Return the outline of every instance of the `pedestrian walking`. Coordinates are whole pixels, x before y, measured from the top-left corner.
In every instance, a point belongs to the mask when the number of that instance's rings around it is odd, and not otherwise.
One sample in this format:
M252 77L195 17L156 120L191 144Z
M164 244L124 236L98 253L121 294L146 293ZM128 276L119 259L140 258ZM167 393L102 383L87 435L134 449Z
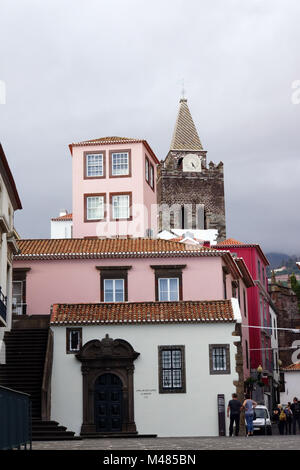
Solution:
M296 432L296 425L298 421L299 430L300 432L300 404L296 396L293 400L293 402L291 405L291 410L293 414L293 433L295 436Z
M257 404L255 401L250 398L250 394L246 394L246 396L242 406L245 411L245 417L247 425L247 436L253 436L253 422L254 410Z
M232 399L229 401L227 409L227 416L228 418L230 413L230 423L229 432L230 438L233 434L233 428L235 422L235 435L238 436L239 434L240 419L240 415L242 407L242 403L238 400L238 397L236 393L232 393Z
M286 424L287 417L282 405L280 404L278 404L278 415L279 413L278 424L279 434L283 436L284 432Z
M293 414L291 408L291 404L289 401L288 404L284 410L286 414L286 421L285 428L286 434L292 435L291 434L293 418Z

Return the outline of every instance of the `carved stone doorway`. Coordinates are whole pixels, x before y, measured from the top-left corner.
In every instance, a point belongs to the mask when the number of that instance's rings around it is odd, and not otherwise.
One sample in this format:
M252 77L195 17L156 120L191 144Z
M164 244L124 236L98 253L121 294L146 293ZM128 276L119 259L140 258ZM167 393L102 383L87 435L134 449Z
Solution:
M134 361L139 355L127 341L120 339L114 340L107 335L101 341L96 339L90 341L83 345L80 351L76 356L78 360L82 362L83 390L83 421L81 429L81 435L121 432L122 433L137 433L134 417L134 389L133 385ZM101 431L96 416L98 412L95 408L96 400L95 393L101 384L99 382L107 380L110 383L114 381L119 384L120 410L120 421L118 430L108 429ZM107 406L111 405L111 400L104 400L103 405ZM107 374L110 378L100 378ZM107 417L112 412L107 412ZM109 383L107 383L107 387L109 390Z

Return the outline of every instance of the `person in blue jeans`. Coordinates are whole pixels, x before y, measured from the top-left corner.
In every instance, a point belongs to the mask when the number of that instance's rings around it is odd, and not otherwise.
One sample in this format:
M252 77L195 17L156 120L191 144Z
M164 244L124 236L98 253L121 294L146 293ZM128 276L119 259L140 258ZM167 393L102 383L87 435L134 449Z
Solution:
M245 411L245 416L247 427L247 436L253 436L253 422L254 408L255 408L257 404L255 401L251 399L249 394L247 394L244 401L242 406Z

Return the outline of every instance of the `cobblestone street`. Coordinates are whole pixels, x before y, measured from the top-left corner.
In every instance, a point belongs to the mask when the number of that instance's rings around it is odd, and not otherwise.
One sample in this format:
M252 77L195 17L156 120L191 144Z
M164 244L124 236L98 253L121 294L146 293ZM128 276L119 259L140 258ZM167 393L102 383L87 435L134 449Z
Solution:
M87 439L71 441L51 442L33 442L33 450L173 450L269 450L300 450L300 435L294 436L256 436L247 438L245 437L202 437L178 438L138 438L130 439L126 438L114 439Z

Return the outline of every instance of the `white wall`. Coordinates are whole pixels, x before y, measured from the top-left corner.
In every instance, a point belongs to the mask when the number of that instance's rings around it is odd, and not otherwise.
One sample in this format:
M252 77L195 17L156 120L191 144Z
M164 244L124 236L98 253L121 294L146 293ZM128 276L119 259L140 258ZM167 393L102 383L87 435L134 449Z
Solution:
M274 364L273 371L273 376L274 380L278 383L280 378L279 375L279 367L275 360L276 354L275 354L277 351L277 356L279 361L278 339L278 330L274 330L274 320L277 329L277 316L273 309L272 309L270 305L270 310L272 325L271 346L273 348L272 351Z
M7 327L0 327L0 364L5 362L5 346L3 339L5 331L11 329L12 294L11 296L12 282L12 269L11 267L12 263L11 256L8 249L7 242L7 234L0 229L0 284L3 294L8 297L7 302L7 306L6 321ZM0 174L0 215L6 222L8 231L13 231L14 212L4 181ZM10 267L9 272L7 268L8 264Z
M61 221L52 221L51 219L51 239L53 239L72 238L72 226L73 222L69 220Z
M235 370L235 361L236 347L232 344L239 338L231 335L236 325L232 323L214 324L148 325L123 325L83 326L83 344L93 339L103 339L107 333L113 339L120 338L129 342L140 355L135 362L134 385L134 406L137 431L141 434L156 434L160 436L218 436L217 394L225 394L226 406L235 390L232 380L239 380ZM52 327L54 334L54 353L52 383L52 402L51 419L55 420L79 435L82 422L82 381L81 364L73 354L66 354L66 328L61 326ZM158 394L158 345L185 345L186 379L186 393L170 394ZM231 375L209 375L209 344L230 344Z
M284 372L285 388L285 392L281 392L280 395L280 399L282 404L286 404L289 402L293 403L293 398L296 397L300 400L300 371L291 371L289 372Z

